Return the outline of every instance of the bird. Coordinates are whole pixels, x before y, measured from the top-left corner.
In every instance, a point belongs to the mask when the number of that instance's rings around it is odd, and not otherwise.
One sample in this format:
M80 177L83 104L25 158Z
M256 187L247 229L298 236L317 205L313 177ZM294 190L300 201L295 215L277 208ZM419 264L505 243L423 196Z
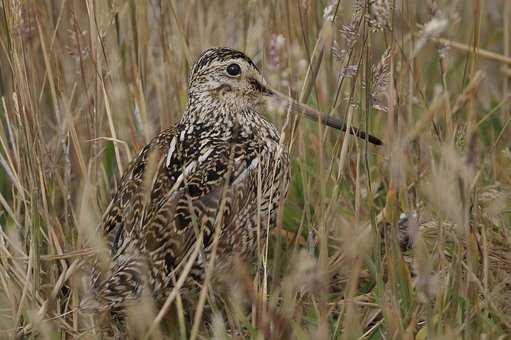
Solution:
M192 261L186 282L199 282L203 279L216 236L217 246L215 271L226 272L234 257L249 259L255 256L259 242L266 238L277 222L277 210L285 198L290 180L289 162L290 156L279 131L263 114L270 102L292 113L305 116L322 124L344 130L348 129L343 122L298 102L270 87L253 61L242 52L229 48L209 48L202 52L194 64L188 77L187 106L180 120L154 137L128 165L98 227L98 233L104 238L109 258L106 265L100 265L99 254L91 272L89 299L97 310L118 310L131 303L136 302L145 291L160 305L175 285L187 262ZM353 127L347 131L376 145L382 144L380 139Z

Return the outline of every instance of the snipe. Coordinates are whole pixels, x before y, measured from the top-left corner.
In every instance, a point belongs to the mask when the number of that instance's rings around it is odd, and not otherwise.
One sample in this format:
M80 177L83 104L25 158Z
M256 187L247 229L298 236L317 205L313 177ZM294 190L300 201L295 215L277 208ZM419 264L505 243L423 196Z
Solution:
M324 115L281 94L268 86L254 63L244 53L226 48L213 48L203 52L194 65L189 77L188 92L188 106L178 124L163 131L143 148L124 173L118 190L105 213L98 230L104 237L112 259L106 270L94 269L91 282L92 294L97 309L121 309L127 302L136 300L146 288L156 301L161 301L171 290L187 262L194 263L189 275L191 280L201 281L211 254L215 231L218 231L217 270L229 268L229 261L234 256L248 258L256 252L258 240L264 240L267 232L275 225L278 206L285 197L289 181L289 157L287 149L280 141L279 131L262 116L267 101L272 101L295 113L301 114L332 127L346 129L340 121ZM376 145L381 143L378 139L352 127L349 132Z

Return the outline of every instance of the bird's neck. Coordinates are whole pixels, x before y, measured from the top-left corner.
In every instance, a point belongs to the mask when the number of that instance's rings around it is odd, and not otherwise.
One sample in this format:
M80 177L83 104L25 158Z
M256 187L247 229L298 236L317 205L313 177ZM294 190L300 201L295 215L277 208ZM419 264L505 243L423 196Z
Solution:
M202 97L198 96L190 96L188 107L180 121L180 125L188 129L201 131L201 134L196 134L197 138L218 138L226 140L230 138L235 134L239 134L249 136L254 139L269 140L278 143L280 136L278 130L259 113L257 105L240 102L239 100L228 100L213 96Z
M238 105L222 98L211 96L205 97L192 97L189 102L186 110L180 122L182 124L200 126L211 130L215 130L219 132L230 132L235 125L243 125L254 116L258 115L257 112L250 112L250 109L243 105Z

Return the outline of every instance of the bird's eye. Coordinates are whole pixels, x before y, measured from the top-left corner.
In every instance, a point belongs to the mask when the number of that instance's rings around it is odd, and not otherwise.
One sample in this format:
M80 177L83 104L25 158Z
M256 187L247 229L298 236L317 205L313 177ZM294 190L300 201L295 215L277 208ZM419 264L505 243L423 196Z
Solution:
M241 74L241 69L239 65L235 63L234 63L227 66L226 71L229 76L237 76Z

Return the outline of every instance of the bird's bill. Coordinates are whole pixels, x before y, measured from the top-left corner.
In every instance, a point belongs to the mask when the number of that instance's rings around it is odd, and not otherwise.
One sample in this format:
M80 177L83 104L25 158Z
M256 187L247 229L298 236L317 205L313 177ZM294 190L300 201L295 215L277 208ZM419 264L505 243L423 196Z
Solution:
M347 125L342 121L334 117L330 116L318 111L307 105L302 104L291 98L271 88L267 88L266 94L267 94L271 104L280 109L296 114L300 114L310 119L330 127L344 131L348 130ZM362 139L365 139L369 142L376 145L382 145L383 143L380 139L355 127L349 127L349 133Z

